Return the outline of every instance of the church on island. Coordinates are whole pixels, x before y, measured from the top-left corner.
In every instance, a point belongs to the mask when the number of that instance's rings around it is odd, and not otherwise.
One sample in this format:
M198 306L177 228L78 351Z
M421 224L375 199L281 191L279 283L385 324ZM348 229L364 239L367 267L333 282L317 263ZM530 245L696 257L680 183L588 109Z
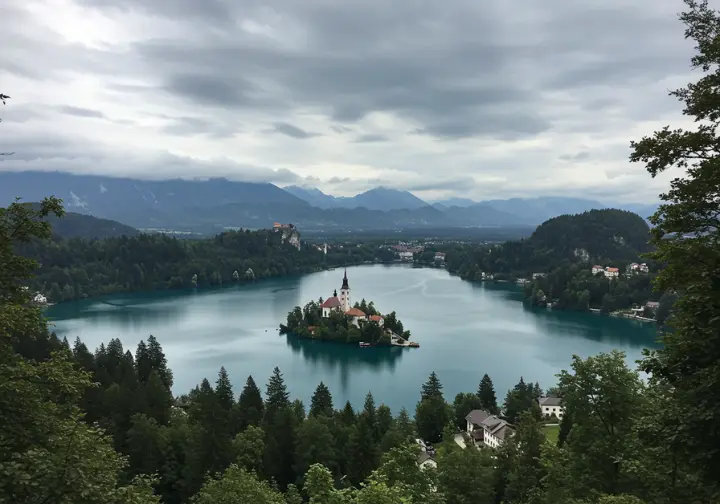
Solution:
M384 318L380 315L368 315L358 308L351 305L351 298L346 269L345 271L339 297L336 289L333 296L324 301L321 306L323 318L329 318L332 311L339 311L350 317L354 326L360 327L360 320L373 321L382 327L384 323Z

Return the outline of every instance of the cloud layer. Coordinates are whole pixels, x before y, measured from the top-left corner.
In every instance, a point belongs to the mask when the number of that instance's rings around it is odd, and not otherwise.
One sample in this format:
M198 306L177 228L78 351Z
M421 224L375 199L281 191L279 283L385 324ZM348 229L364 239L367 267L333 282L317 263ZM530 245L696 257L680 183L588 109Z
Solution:
M428 199L451 196L485 198L545 195L589 196L607 201L654 201L669 178L650 179L641 166L628 164L628 143L666 124L683 124L679 105L666 92L696 78L688 69L693 46L683 39L683 27L677 19L682 1L556 0L401 2L374 0L245 1L215 0L7 0L0 9L0 28L9 42L0 54L0 91L13 97L2 110L0 150L17 153L0 161L0 170L37 169L152 177L224 176L239 180L266 180L279 184L310 184L337 195L349 195L379 184L411 190Z

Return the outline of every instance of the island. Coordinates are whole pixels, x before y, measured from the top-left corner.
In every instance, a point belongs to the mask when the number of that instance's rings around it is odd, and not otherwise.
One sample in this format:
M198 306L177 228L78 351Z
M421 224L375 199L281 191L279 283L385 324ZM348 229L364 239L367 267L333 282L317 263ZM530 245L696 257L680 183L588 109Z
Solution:
M302 308L298 305L287 315L287 323L280 325L280 334L293 334L299 337L323 341L331 341L358 345L362 347L385 346L420 347L417 343L409 341L410 331L405 330L402 323L397 317L395 312L383 315L376 309L372 301L368 303L364 299L352 306L347 270L345 271L339 297L336 289L327 300L310 301Z

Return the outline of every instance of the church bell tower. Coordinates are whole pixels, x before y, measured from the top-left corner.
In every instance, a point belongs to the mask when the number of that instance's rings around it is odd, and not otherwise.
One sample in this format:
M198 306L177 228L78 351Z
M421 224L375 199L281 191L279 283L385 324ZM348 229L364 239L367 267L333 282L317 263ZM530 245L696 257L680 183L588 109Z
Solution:
M343 278L343 282L340 293L340 301L343 312L346 312L352 307L350 299L350 289L348 283L347 273L345 268L345 273Z

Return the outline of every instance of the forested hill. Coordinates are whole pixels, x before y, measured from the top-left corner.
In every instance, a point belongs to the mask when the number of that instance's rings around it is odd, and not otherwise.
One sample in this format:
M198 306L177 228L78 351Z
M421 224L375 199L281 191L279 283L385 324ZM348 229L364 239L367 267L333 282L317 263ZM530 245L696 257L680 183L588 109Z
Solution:
M447 261L448 269L467 279L480 280L483 272L493 274L497 278L525 277L534 272L547 272L555 268L573 263L587 263L592 262L603 264L615 261L631 261L640 259L641 254L649 251L649 227L641 217L631 212L613 209L587 211L580 214L555 217L538 226L530 238L518 241L510 241L490 247L462 246L448 252Z
M547 253L559 258L585 257L589 260L601 261L606 260L635 260L641 254L649 251L649 228L645 220L632 212L614 209L590 210L576 215L564 215L553 218L540 225L528 240L538 253Z
M113 220L99 218L91 216L71 212L67 212L63 217L59 218L53 216L47 217L52 227L53 233L61 237L66 238L101 239L123 236L135 236L139 234L138 230L132 227Z

